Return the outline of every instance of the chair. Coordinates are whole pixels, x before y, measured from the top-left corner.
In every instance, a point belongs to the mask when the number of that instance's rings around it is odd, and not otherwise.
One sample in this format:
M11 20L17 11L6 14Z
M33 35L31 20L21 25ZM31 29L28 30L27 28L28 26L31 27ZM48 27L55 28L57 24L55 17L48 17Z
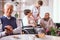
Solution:
M22 32L24 32L26 34L35 34L35 31L33 27L31 26L23 26L23 22L22 19L18 19L21 21L22 27Z
M2 28L1 19L0 17L0 32L2 32Z

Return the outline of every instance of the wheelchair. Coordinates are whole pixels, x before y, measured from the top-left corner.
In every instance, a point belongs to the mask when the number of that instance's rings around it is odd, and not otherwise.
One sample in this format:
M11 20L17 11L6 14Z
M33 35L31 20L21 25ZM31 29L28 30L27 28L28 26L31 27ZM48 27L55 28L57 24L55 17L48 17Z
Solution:
M24 34L37 34L39 33L35 30L38 28L39 29L40 28L41 30L41 26L39 25L36 26L38 27L27 26L23 26L23 24L22 19L18 20L21 22L22 26L22 32L24 32Z

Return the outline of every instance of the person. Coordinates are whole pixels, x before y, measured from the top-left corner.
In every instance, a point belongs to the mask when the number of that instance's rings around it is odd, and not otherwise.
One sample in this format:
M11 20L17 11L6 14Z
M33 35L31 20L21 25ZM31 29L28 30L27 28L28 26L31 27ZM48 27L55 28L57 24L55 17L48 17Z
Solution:
M38 0L40 1L36 2L36 4L32 6L31 7L32 14L37 24L39 24L40 21L39 20L41 19L40 14L40 8L43 4L43 1L42 0Z
M50 17L50 16L49 12L46 12L44 18L41 19L40 25L43 29L44 27L44 30L46 30L46 33L48 30L49 32L52 27L55 27L53 21ZM50 32L49 33L50 35Z
M13 30L12 26L8 25L6 26L5 27L5 28L3 32L0 32L0 38L11 35L22 34L22 28L20 27L18 27L14 29Z
M32 34L36 33L34 27L35 29L36 25L35 21L33 17L30 9L25 9L24 12L25 16L22 20L23 24L23 27L22 27L24 31L23 32L25 33ZM26 28L27 28L27 29L26 30Z
M5 12L7 11L6 15L7 15L6 17L4 16L2 17L2 20L4 17L5 21L1 22L4 23L5 26L4 26L4 31L3 32L0 32L0 37L8 36L8 35L13 35L13 34L21 34L22 33L22 29L21 26L18 27L13 29L13 26L17 26L15 18L11 16L11 14L10 14L13 9L13 8L11 8L12 10L10 10L10 7L13 7L13 5L11 3L7 3L5 4L5 7L9 8L10 11L7 10L5 9ZM10 19L10 16L12 17L12 19ZM5 22L7 23L6 25ZM11 24L10 24L11 21ZM8 14L8 13L10 13ZM7 16L9 16L7 17ZM8 5L8 6L7 6ZM9 17L9 18L8 18ZM7 22L8 21L8 22ZM12 24L12 25L11 25Z
M34 28L35 24L36 26L35 21L32 15L31 10L27 9L25 9L24 11L25 17L21 20L23 20L23 26L33 26Z
M12 3L6 3L4 6L4 14L1 18L2 27L2 31L4 31L5 26L9 25L12 26L13 29L17 28L16 19L16 18L11 15L13 11L13 7Z
M9 36L9 35L21 34L22 32L21 28L18 27L17 28L13 30L12 26L9 25L5 26L5 28L3 32L0 32L0 38L5 37L5 36ZM19 31L17 32L17 31ZM18 32L20 32L18 33Z
M0 37L11 35L13 34L13 30L12 32L13 28L9 25L5 26L4 32L2 32L0 33Z

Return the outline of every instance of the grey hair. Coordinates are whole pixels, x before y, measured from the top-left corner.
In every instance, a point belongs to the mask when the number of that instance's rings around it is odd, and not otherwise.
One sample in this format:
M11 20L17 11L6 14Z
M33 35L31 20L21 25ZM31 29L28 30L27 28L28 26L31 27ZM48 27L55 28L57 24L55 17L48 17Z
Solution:
M13 5L13 4L9 2L10 3L6 3L4 6L4 9L6 9L8 5L14 6Z

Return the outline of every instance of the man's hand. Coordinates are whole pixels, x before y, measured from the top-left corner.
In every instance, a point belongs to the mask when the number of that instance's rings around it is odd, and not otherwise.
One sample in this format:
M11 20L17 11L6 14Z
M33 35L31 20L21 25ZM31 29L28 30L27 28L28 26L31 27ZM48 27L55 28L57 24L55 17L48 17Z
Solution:
M5 34L8 35L12 34L13 33L13 29L12 26L8 25L6 26L5 27Z

